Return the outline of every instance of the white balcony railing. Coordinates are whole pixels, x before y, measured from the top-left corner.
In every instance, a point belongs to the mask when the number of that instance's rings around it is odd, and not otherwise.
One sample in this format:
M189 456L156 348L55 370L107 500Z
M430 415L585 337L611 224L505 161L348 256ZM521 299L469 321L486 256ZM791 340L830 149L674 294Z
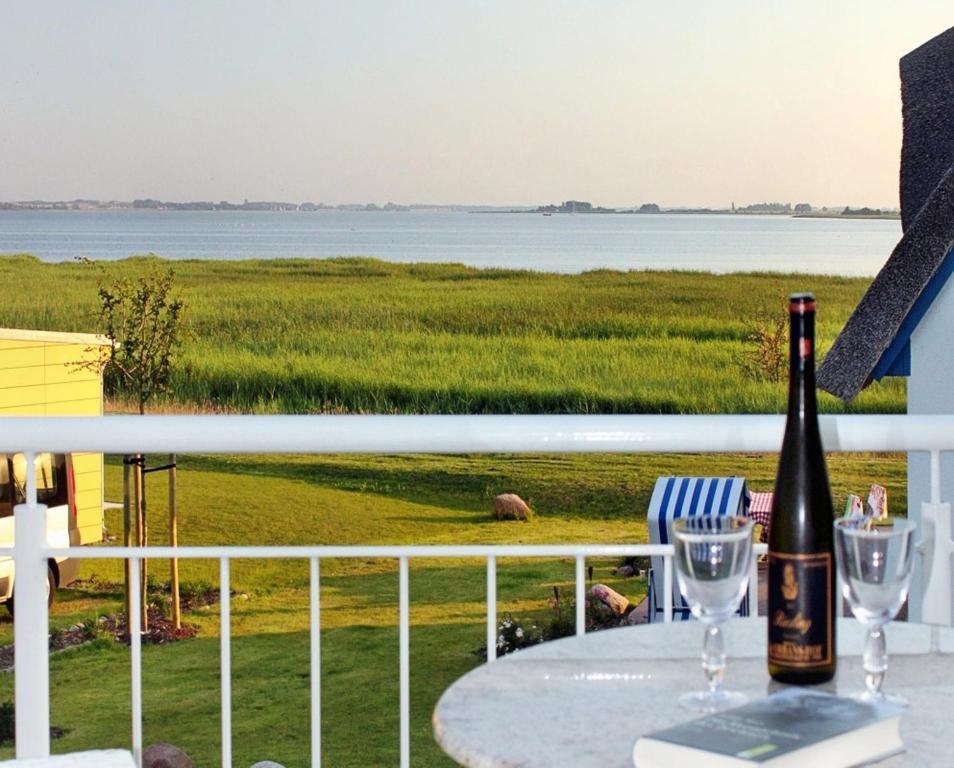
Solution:
M610 452L621 453L778 452L785 421L779 416L204 416L155 417L11 417L0 419L0 453L24 452L30 463L37 452L168 453L495 453ZM498 557L572 557L576 564L576 630L583 633L586 557L663 555L665 619L671 619L672 547L664 545L442 546L382 546L74 548L55 550L47 547L43 506L37 504L34 472L28 472L27 501L16 508L16 552L0 550L0 554L16 556L16 740L18 757L43 757L49 754L49 702L48 613L45 599L47 559L62 556L91 559L131 559L134 591L139 577L138 563L142 558L219 559L221 595L229 595L231 559L241 558L306 558L311 564L311 717L312 765L320 765L320 599L319 566L321 559L363 557L394 558L399 562L400 758L402 768L410 765L409 636L408 561L412 558L478 557L487 561L487 643L489 658L493 660L496 643L496 562ZM821 418L823 441L827 451L866 452L926 451L931 453L931 498L940 501L940 452L954 450L954 416L839 416ZM222 766L231 766L231 709L230 602L221 600ZM134 632L131 645L132 748L138 763L142 750L142 690L140 637ZM133 600L129 626L138 625L139 604Z

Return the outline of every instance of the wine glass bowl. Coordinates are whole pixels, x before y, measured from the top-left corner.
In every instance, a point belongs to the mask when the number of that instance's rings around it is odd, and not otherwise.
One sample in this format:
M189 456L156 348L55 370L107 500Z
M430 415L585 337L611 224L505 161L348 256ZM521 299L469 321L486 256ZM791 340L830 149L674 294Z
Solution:
M842 595L848 601L854 615L867 629L863 659L866 689L858 698L875 702L888 700L903 703L902 698L883 693L882 686L887 666L884 626L894 618L908 595L915 547L914 542L915 525L909 521L898 519L868 527L863 519L840 519L834 523L837 566L842 583Z
M701 516L677 519L673 525L674 563L677 582L693 616L706 625L702 658L702 664L708 683L708 690L683 694L679 703L694 711L711 712L743 704L746 698L741 693L723 690L721 684L724 677L726 653L719 626L736 612L747 587L752 561L752 522L749 518L729 516Z

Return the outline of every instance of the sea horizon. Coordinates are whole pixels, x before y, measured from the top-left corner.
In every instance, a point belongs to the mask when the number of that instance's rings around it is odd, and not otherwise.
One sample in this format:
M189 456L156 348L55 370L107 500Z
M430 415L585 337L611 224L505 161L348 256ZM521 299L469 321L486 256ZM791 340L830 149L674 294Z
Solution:
M749 272L789 272L874 277L901 236L900 222L894 219L854 219L843 217L799 217L776 214L664 213L642 214L600 213L513 214L501 211L430 210L202 211L131 209L81 211L32 209L0 211L0 254L29 253L48 263L78 259L113 260L151 253L170 260L191 259L231 260L297 258L369 257L399 263L459 263L478 268L502 268L561 273L579 273L596 270L681 270L720 273Z

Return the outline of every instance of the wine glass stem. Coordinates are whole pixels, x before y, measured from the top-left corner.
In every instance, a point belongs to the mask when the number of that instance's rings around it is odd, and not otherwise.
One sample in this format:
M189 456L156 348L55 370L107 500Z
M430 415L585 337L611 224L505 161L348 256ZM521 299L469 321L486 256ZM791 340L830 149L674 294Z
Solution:
M705 673L710 694L716 693L722 684L726 663L726 656L723 637L718 624L706 626L702 657L702 666Z
M884 695L881 690L887 665L887 658L885 638L883 626L879 625L869 625L865 643L863 660L867 692L874 698L880 698Z

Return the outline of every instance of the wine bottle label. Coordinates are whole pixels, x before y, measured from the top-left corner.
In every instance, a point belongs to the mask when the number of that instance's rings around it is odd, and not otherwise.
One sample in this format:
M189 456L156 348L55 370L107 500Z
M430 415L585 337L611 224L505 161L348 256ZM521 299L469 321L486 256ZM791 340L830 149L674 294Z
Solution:
M807 668L831 665L833 661L832 597L830 588L832 575L832 557L830 553L803 555L792 555L769 552L769 575L768 662L788 667Z

